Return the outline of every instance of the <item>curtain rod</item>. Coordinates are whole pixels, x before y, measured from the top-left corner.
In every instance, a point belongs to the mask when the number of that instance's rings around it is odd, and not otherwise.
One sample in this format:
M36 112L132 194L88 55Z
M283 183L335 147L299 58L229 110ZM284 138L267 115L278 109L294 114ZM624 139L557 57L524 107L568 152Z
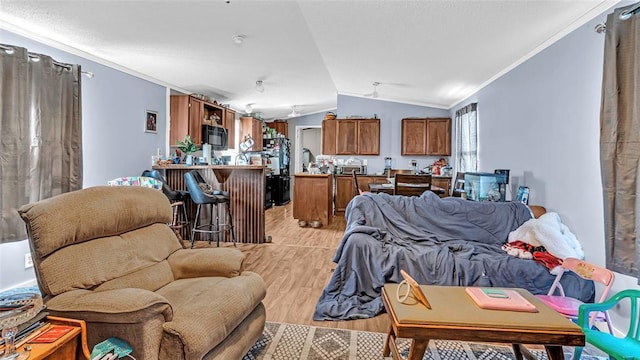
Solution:
M626 20L630 18L636 11L640 9L640 2L633 4L629 9L624 10L620 13L619 18L622 20ZM606 24L604 23L600 23L595 26L594 30L598 33L604 33L606 30Z
M65 69L70 70L72 69L72 65L59 62L55 60L52 60L53 65L65 68ZM2 49L8 53L11 54L16 50L13 47L7 46L0 44L0 49ZM29 52L28 51L28 56L30 60L36 62L40 60L40 56L36 54ZM94 73L87 71L82 70L81 73L89 78L94 78Z

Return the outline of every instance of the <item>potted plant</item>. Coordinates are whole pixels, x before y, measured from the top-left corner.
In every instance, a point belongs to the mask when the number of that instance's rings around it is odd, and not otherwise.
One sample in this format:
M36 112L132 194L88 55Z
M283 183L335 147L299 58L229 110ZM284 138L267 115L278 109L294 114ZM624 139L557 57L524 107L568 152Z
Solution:
M198 150L196 145L192 140L189 134L188 133L185 137L184 141L179 141L177 142L179 150L182 152L186 155L185 160L186 165L193 165L193 153Z

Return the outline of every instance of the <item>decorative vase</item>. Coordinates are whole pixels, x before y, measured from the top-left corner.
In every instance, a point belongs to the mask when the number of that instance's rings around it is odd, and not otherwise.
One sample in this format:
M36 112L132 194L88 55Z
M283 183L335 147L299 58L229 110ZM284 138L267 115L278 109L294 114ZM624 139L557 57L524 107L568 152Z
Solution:
M185 162L186 165L189 166L193 165L193 155L186 155Z

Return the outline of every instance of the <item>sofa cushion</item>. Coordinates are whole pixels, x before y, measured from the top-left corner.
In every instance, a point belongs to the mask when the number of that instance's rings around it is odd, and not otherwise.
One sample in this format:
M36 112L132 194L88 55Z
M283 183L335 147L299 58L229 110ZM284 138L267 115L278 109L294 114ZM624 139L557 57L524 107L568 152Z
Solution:
M213 348L222 342L254 309L266 295L266 285L260 276L252 272L245 271L240 276L228 278L218 277L179 279L158 290L157 293L167 299L174 311L173 320L164 324L164 332L162 342L164 349L171 349L176 352L171 355L170 359L199 359Z

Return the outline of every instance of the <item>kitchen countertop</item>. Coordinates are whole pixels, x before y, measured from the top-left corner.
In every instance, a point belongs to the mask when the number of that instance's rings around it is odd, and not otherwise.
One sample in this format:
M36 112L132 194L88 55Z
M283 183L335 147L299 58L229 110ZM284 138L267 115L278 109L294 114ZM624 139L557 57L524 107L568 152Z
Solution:
M367 174L357 174L358 177L382 177L386 178L386 176L385 175ZM432 175L432 178L441 178L450 179L453 177L449 176L437 175ZM345 176L350 177L353 175L349 174L334 174L334 176Z
M295 176L298 177L327 177L332 175L334 174L318 174L300 173L296 173Z
M236 169L259 170L265 170L265 166L259 165L194 165L188 166L184 164L169 164L167 165L154 165L153 168L156 169L216 169L220 169L231 170Z

